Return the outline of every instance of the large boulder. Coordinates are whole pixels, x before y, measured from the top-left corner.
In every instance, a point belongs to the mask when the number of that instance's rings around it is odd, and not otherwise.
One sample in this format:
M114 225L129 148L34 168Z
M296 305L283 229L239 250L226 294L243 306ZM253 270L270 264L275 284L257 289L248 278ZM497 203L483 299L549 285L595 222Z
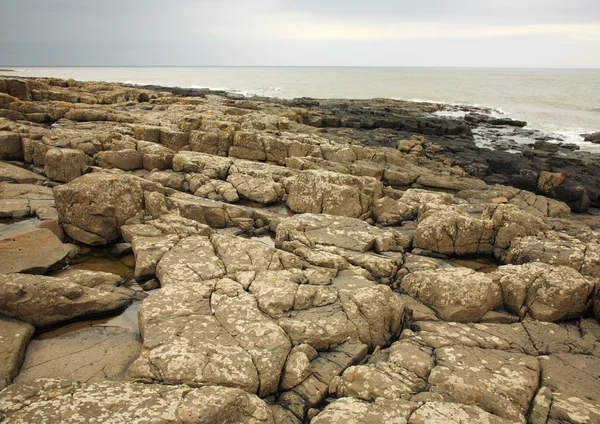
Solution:
M594 283L580 274L572 268L564 266L556 266L540 263L530 263L518 266L511 265L499 267L497 271L500 276L500 283L504 299L505 308L509 311L520 316L528 314L537 320L546 321L554 321L577 318L587 309L589 299L594 289Z
M420 216L414 240L414 246L424 250L451 255L484 255L492 253L494 241L494 228L491 220L475 217L461 210L447 207L442 209L432 209Z
M0 274L0 313L32 324L37 327L43 327L74 319L121 309L131 303L133 292L127 290L121 291L86 287L70 281L70 279L20 274Z
M426 270L413 272L402 280L401 287L407 293L434 309L443 320L462 322L478 322L486 312L502 307L502 292L497 278L489 274L479 273L467 268L442 268L435 270Z
M141 153L133 149L123 149L125 150L113 151L104 151L97 153L94 157L100 167L105 168L116 168L127 171L139 169L143 167L143 157Z
M371 204L382 196L383 187L380 181L370 177L358 177L320 170L316 171L306 171L282 180L288 196L286 201L288 206L292 211L300 213L320 213L341 216L358 218L369 213Z
M154 183L130 175L101 173L92 173L83 176L67 184L55 188L54 192L57 209L60 221L66 233L75 240L88 244L105 244L117 241L121 236L120 227L133 217L139 221L143 214L148 193L156 193L162 195L162 187Z
M51 179L62 182L69 182L79 177L83 174L83 168L94 164L94 160L80 150L74 149L62 149L52 148L46 153L45 160L45 170L46 176Z

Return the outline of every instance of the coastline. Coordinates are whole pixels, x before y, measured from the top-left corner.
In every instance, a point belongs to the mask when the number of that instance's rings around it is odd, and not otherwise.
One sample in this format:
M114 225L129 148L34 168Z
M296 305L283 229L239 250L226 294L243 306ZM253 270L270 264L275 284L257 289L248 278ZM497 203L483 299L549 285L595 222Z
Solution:
M153 89L70 80L0 77L0 252L0 330L15 337L0 337L0 347L11 353L2 368L0 414L9 422L57 422L75 415L92 421L102 409L118 422L148 420L258 422L273 424L342 423L358 418L365 422L452 420L467 416L478 422L525 422L534 409L555 422L569 411L591 411L585 424L598 422L600 376L600 260L600 164L598 156L539 140L515 154L478 148L474 133L523 132L524 122L467 110L464 119L435 115L444 105L380 99L296 99L246 98L203 90Z
M216 87L215 91L230 91L241 95L254 93L259 97L278 97L288 99L299 97L363 99L376 98L405 99L432 98L443 104L486 105L505 111L505 116L528 121L530 128L543 132L559 142L575 142L584 150L600 151L596 147L584 142L580 134L598 131L600 127L600 115L593 111L597 100L590 96L595 84L587 84L591 89L580 92L581 85L595 80L565 79L569 72L584 75L600 71L592 70L582 73L575 70L548 70L504 69L415 69L392 68L388 69L370 68L311 68L245 67L241 68L207 67L116 68L112 67L94 68L35 68L25 75L42 71L47 76L70 77L85 76L84 80L105 80L122 83L128 81L167 86L194 87L200 82L209 87ZM528 98L528 93L549 92L540 98ZM551 88L564 85L567 96L559 89ZM544 86L547 77L549 86ZM222 90L224 86L232 89Z

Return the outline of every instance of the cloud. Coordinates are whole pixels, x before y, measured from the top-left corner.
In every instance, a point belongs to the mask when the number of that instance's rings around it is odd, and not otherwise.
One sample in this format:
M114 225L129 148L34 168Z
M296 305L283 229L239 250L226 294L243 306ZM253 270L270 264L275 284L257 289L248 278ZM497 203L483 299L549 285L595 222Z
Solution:
M595 0L373 0L369 2L354 0L175 0L168 2L157 0L5 0L0 17L0 62L21 64L101 65L106 64L172 65L265 64L405 65L468 66L489 66L506 59L506 66L528 66L533 63L545 66L600 66L600 57L597 46L600 41L600 4ZM497 53L505 52L509 57L494 59L478 53L476 58L468 55L485 50L486 46L493 46ZM404 52L402 56L390 55L389 51Z

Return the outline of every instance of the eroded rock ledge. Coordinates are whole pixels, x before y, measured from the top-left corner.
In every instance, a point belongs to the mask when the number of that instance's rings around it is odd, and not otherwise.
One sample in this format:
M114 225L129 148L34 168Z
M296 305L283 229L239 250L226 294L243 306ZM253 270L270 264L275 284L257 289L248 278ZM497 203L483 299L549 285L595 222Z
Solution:
M490 122L477 116L456 120L431 115L441 106L382 100L369 101L234 99L222 93L131 88L110 84L42 79L0 78L0 218L34 220L29 228L10 220L0 232L0 276L0 355L5 359L1 368L0 416L7 422L63 423L85 421L203 423L405 423L452 422L593 423L600 421L600 218L593 214L572 214L598 204L598 182L593 177L581 184L579 176L549 164L519 173L523 180L501 179L485 153L474 167L473 156L456 147L473 144L471 132L475 125L522 125L518 122ZM134 279L146 288L161 287L146 297L135 294L118 275L65 267L85 245L134 252ZM36 332L127 307L134 301L140 335L110 325L71 330L52 340L31 339ZM582 174L594 167L595 155L579 164ZM95 341L106 353L89 352Z

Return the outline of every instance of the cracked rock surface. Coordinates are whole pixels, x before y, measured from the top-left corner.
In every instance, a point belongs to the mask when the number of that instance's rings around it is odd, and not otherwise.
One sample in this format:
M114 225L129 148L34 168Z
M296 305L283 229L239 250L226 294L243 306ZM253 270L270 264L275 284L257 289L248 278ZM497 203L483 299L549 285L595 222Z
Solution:
M445 105L385 100L336 100L240 98L219 92L42 79L1 78L0 83L0 386L0 421L11 423L113 422L118 423L378 424L457 423L596 424L600 419L600 237L598 164L596 156L573 153L520 156L476 149L472 133L492 121L471 116L466 119L433 115Z

